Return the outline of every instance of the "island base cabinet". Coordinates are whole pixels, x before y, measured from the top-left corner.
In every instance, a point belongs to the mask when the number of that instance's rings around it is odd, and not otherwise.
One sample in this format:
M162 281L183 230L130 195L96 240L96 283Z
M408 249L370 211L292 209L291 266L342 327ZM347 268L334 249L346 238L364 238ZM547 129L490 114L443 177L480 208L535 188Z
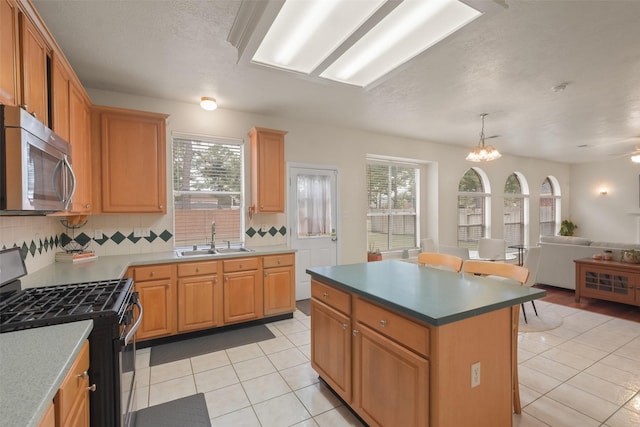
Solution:
M349 317L324 304L311 299L311 318L312 322L311 333L311 363L313 368L332 389L346 402L351 402L351 322Z

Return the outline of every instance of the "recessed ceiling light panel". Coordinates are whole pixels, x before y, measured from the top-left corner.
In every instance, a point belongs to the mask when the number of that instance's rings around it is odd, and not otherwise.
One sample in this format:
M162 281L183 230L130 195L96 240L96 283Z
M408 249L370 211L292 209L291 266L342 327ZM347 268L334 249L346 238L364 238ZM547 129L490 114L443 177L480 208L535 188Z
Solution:
M279 68L309 74L315 69L354 32L386 2L386 0L364 0L354 1L332 0L286 0L270 28L253 57L253 61Z
M480 16L480 12L456 0L405 0L351 47L322 73L321 77L363 87L368 85L417 55Z

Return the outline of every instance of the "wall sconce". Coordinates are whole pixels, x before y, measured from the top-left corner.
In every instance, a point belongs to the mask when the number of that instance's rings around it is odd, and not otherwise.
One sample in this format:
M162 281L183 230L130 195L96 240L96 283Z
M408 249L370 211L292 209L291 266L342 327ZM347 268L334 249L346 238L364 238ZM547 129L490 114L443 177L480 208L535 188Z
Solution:
M608 193L608 189L605 187L601 187L599 190L599 194L602 195L607 195Z

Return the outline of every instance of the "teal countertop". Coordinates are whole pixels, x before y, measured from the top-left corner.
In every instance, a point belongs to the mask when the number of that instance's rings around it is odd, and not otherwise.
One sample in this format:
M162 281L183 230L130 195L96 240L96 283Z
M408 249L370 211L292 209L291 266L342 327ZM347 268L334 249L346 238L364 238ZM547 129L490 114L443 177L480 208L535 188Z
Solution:
M507 283L492 279L426 267L400 261L379 261L356 264L310 268L305 271L316 278L352 293L359 295L434 326L439 326L536 299L547 295L544 290Z
M55 395L93 328L93 322L88 320L0 334L0 427L26 427L37 426Z
M147 265L162 263L189 262L213 259L221 259L267 255L271 254L295 252L295 250L281 246L267 246L263 247L256 247L253 252L244 252L236 254L187 256L177 256L175 251L171 251L150 253L106 256L99 256L92 260L73 263L56 262L33 273L27 275L20 279L23 288L27 288L54 285L116 279L123 277L130 266Z

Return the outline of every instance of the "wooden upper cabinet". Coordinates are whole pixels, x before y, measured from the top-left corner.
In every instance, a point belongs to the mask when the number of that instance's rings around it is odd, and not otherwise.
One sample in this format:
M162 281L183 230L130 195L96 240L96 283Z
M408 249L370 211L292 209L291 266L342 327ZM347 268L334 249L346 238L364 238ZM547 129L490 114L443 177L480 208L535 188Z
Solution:
M21 105L30 113L43 123L49 126L48 109L48 97L47 68L49 48L42 35L37 28L25 14L20 14L20 45L22 77L21 83L22 87Z
M105 213L166 213L166 119L168 115L106 107L94 107L92 114L92 142L97 145L92 146L94 203L102 206L94 206L94 213L98 210ZM96 170L102 171L96 176Z
M72 146L72 163L76 179L76 189L72 201L72 211L75 213L86 214L92 212L92 191L91 160L90 105L90 103L82 88L70 82L68 90L69 108L69 141ZM56 114L54 109L54 118Z
M20 71L19 60L18 39L19 35L18 28L18 8L15 0L0 0L0 103L7 105L18 105L19 101L19 79Z
M250 209L257 213L284 213L285 207L284 138L287 132L278 130L255 127L249 131L250 143L251 167L251 195L252 205Z
M52 108L51 127L53 131L65 140L69 142L70 114L70 96L69 91L70 81L69 72L65 66L65 64L57 55L53 55L52 59L51 76L51 100Z

